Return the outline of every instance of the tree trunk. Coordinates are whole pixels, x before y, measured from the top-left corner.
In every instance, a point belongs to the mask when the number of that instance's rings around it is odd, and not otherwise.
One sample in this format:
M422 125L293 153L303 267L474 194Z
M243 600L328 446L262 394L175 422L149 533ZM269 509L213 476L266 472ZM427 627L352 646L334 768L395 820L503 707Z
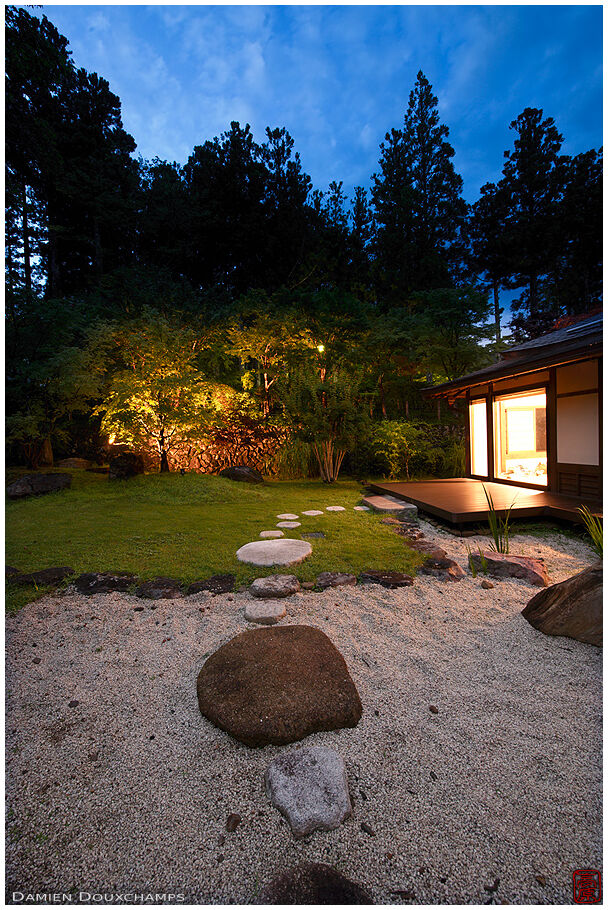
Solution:
M170 471L167 454L164 450L161 452L160 471L162 473L168 472Z
M384 390L383 381L383 373L381 373L378 380L378 384L380 393L380 398L382 414L385 419L387 415Z
M333 483L337 479L346 451L334 448L334 443L330 440L326 440L320 443L313 443L313 449L319 466L321 478L324 483Z
M496 328L496 343L500 342L501 338L500 306L499 305L499 289L498 282L494 281L493 285L494 307L495 324Z
M22 223L23 245L24 269L24 280L26 293L29 295L32 289L31 276L31 257L28 212L27 189L25 182L22 183Z
M47 436L44 441L42 445L40 458L39 463L43 465L52 466L54 463L54 459L52 445L50 436Z

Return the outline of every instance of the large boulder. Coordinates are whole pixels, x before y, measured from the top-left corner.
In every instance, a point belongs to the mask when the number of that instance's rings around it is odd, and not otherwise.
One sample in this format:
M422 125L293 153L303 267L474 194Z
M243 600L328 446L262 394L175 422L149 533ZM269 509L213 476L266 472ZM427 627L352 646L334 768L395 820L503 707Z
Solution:
M144 473L144 461L140 454L132 452L125 452L110 459L108 476L110 480L119 479L127 479Z
M283 905L368 905L374 902L361 885L348 879L334 868L326 864L305 862L289 869L275 877L265 888L260 896L259 904Z
M18 499L61 491L71 486L72 478L70 474L60 473L51 473L47 474L30 474L24 475L7 486L6 492L9 499Z
M349 791L345 764L341 756L332 749L322 746L310 746L283 753L273 760L265 771L265 788L270 801L287 819L295 837L303 837L317 830L334 830L353 813Z
M221 471L220 470L219 476L236 481L258 484L264 483L264 479L260 472L246 465L229 466Z
M356 726L362 714L361 702L343 657L324 633L314 627L294 625L243 632L221 647L207 659L198 676L197 689L199 708L208 720L240 741L250 746L280 745L300 740L312 733Z
M547 570L542 559L529 557L508 555L491 551L471 553L470 560L476 571L481 572L487 571L490 576L501 578L514 578L526 580L531 584L540 587L546 587L549 583Z
M521 613L533 627L546 634L554 636L564 636L602 647L603 633L602 606L603 586L603 564L599 561L590 567L562 582L553 585L537 593L527 604Z

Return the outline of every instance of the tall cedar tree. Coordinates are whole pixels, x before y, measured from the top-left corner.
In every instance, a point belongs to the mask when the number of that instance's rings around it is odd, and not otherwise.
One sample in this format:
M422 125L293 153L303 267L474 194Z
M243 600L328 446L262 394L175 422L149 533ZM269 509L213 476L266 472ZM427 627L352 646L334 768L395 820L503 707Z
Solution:
M462 180L455 171L452 161L454 150L447 140L449 128L440 122L437 110L437 99L428 80L420 71L405 114L403 130L391 129L381 146L380 172L374 175L372 192L377 228L375 242L377 287L380 300L384 307L402 304L412 292L448 286L456 279L458 241L466 213L466 205L462 197Z
M508 209L505 236L508 246L511 274L516 287L524 287L524 292L513 308L516 314L511 323L516 337L535 336L549 328L556 315L549 301L543 299L542 279L553 269L558 253L560 236L559 211L558 206L562 189L562 173L559 154L563 140L552 117L543 119L543 110L527 108L509 125L516 134L513 150L505 152L505 162L499 187L506 196Z
M492 182L481 187L479 200L471 207L467 231L472 251L473 267L476 274L482 276L492 290L494 309L495 339L498 343L501 338L501 316L503 311L500 305L500 290L511 286L510 282L511 264L505 239L506 225L508 211L506 191Z

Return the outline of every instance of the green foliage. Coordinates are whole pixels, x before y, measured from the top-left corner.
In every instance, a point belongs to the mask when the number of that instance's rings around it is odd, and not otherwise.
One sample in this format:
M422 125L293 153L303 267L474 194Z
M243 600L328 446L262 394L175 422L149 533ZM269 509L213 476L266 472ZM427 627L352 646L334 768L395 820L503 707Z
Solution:
M114 353L115 361L106 393L96 412L102 416L102 428L119 444L123 443L151 453L155 451L160 459L161 470L168 470L168 453L178 445L200 437L213 411L218 409L223 399L233 397L235 391L207 382L198 368L197 359L203 343L191 327L148 310L142 319L123 325L111 325L100 329L97 336Z
M339 366L325 367L327 353L322 351L317 363L311 360L301 363L292 376L288 395L286 399L286 408L293 422L296 435L301 439L310 443L318 464L322 480L328 484L336 481L347 450L355 445L358 435L365 432L369 422L366 394L361 390L362 380L361 374L354 370L347 370Z
M583 523L592 542L592 546L596 553L602 558L603 556L603 522L599 517L592 514L586 506L578 508L581 515Z
M383 421L374 427L373 434L376 454L380 456L385 461L389 479L395 479L405 473L406 479L410 480L410 465L413 458L419 455L422 447L424 435L422 430L414 424L403 421Z
M65 437L67 428L60 422L77 412L90 410L91 402L100 392L103 373L96 351L92 348L65 347L44 361L31 364L27 376L21 376L21 382L26 392L22 406L7 417L6 426L6 439L8 443L19 445L29 466L35 468L40 464L46 446Z
M280 447L272 467L278 478L282 480L294 480L308 478L314 476L317 471L314 454L311 444L296 437L292 438Z
M493 540L492 549L499 553L509 554L510 514L517 498L517 493L509 507L502 516L496 508L491 494L484 484L482 484L489 509L488 512L488 522Z
M404 421L394 420L379 422L373 426L371 436L373 451L380 460L380 469L391 479L404 477L409 480L412 475L434 475L461 476L460 468L463 446L462 441L455 437L447 437L442 433L438 432L439 428L427 422L416 420Z

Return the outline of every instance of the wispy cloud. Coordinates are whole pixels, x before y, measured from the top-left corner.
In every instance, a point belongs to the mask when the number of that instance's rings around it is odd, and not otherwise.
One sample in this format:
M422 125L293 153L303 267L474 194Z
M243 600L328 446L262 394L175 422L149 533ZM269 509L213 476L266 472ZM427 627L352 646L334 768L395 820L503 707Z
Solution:
M260 142L266 126L286 126L294 137L304 165L320 189L341 178L349 195L357 182L366 185L377 166L379 144L389 127L401 125L409 94L419 68L427 74L438 97L441 117L450 127L456 167L463 176L467 196L474 199L481 184L500 175L503 150L511 144L508 124L526 106L539 106L554 117L566 138L565 151L575 152L601 143L601 7L275 6L85 6L45 7L44 12L70 41L76 63L105 76L122 101L124 126L134 135L141 155L185 162L194 146L224 131L232 119L250 123Z

